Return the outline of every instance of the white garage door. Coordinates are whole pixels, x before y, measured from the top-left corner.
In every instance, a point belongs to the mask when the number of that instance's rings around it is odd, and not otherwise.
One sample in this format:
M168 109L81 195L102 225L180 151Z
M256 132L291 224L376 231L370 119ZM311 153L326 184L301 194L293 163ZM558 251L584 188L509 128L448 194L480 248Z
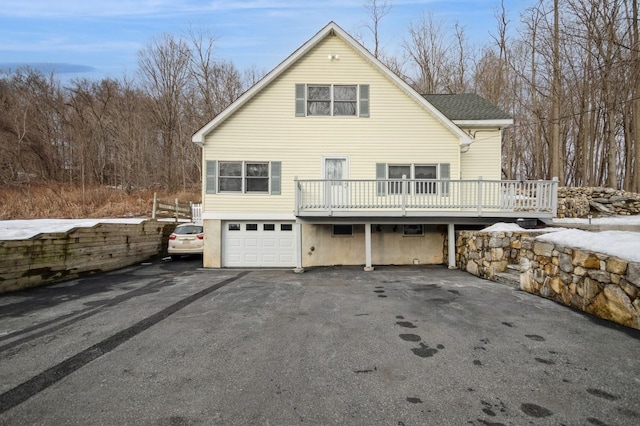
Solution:
M292 222L239 222L224 222L223 227L222 266L227 267L295 267L295 229Z

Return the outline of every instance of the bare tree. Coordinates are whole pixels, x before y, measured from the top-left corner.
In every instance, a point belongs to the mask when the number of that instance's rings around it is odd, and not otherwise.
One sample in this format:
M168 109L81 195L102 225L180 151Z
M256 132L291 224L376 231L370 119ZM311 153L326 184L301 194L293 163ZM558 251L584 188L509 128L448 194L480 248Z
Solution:
M373 54L378 59L381 53L380 40L380 21L392 11L392 2L388 0L368 0L365 4L369 20L365 25L365 27L371 34L373 41L373 47L374 45Z
M162 147L163 157L163 164L169 165L165 170L165 186L170 189L177 189L179 175L175 174L177 169L184 175L185 159L180 149L176 150L177 144L186 142L181 140L180 129L181 109L184 93L188 82L191 59L191 51L186 42L171 35L165 34L156 38L138 54L138 64L140 71L140 84L153 101L153 110L158 130L158 145Z
M410 40L405 40L403 44L408 57L415 70L415 75L413 79L413 86L422 93L440 93L445 86L447 71L448 53L451 47L449 42L446 38L443 21L435 21L433 13L426 14L422 14L419 21L411 23L408 30Z
M554 0L553 11L553 19L552 66L553 70L551 96L551 118L550 122L551 126L551 174L559 179L560 185L564 185L565 179L563 171L563 152L561 147L560 132L560 98L561 94L560 67L560 48L559 17L559 9L558 0Z

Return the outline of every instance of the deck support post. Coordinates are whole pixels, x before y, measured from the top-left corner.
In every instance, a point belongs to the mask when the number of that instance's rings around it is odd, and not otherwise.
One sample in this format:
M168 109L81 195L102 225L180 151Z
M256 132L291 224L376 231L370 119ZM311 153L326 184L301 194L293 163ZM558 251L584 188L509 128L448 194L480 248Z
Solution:
M364 270L368 272L373 271L374 267L372 266L371 245L371 224L366 222L365 227L365 266Z
M295 243L296 249L295 247L296 257L296 266L293 271L296 273L303 273L304 269L302 266L302 223L294 223L295 237Z
M455 231L455 224L450 222L447 226L448 230L448 269L456 269L455 254L456 250Z

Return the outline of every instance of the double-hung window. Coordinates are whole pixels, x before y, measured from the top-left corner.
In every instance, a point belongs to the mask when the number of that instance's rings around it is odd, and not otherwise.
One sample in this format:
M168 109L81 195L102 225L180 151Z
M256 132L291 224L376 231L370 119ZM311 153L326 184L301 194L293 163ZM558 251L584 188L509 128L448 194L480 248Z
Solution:
M437 193L437 188L435 180L437 179L437 165L414 165L414 179L416 179L415 186L415 194L433 194Z
M281 171L281 162L237 161L206 161L207 170L206 189L206 193L270 193L276 195L280 195Z
M296 84L295 93L296 97L295 110L296 116L334 116L369 117L369 85L342 84L338 85L326 84Z
M245 192L269 192L269 163L266 162L262 163L253 163L245 162Z
M331 86L325 85L314 86L310 85L307 88L307 116L327 116L331 115Z
M344 85L337 85L332 89L334 90L333 115L336 116L356 116L357 110L357 86L353 85L348 86Z
M219 182L218 187L220 192L241 192L243 180L242 175L243 166L242 162L220 162L219 169Z
M404 183L400 180L404 177L411 180L411 165L388 165L388 178L394 180L389 182L389 194L399 194L407 191L402 187L407 183Z

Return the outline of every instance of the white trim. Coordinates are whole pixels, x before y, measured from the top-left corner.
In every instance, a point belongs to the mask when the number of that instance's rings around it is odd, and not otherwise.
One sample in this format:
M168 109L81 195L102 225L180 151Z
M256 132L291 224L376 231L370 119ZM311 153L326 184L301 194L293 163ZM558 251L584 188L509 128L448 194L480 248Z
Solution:
M231 212L203 212L202 217L203 220L214 220L237 221L251 220L252 221L295 221L297 217L292 213L278 213L274 212L270 213L267 212L263 213Z
M453 133L459 136L461 146L470 143L471 138L409 85L395 74L342 28L332 21L264 77L212 120L195 133L192 137L192 141L202 147L206 136L258 93L276 79L292 65L318 44L322 40L331 35L336 35L353 48L383 74L396 84L399 88L409 95L416 102L440 121Z

